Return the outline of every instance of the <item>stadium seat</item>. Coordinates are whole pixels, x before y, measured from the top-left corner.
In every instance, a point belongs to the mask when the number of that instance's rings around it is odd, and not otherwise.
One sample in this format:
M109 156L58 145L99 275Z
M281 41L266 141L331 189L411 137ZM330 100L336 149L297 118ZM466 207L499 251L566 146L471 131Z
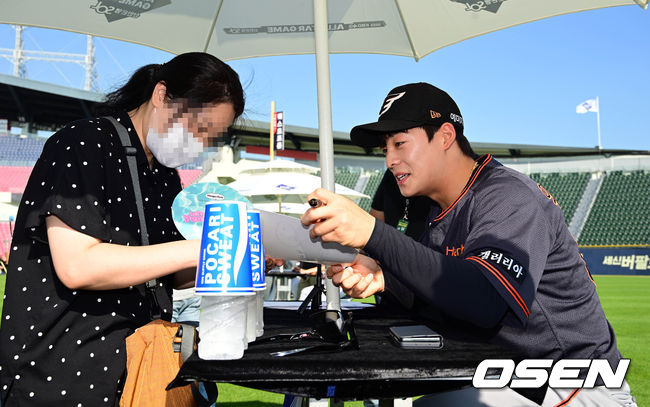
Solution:
M363 193L371 197L372 198L362 198L359 203L359 205L363 210L369 211L372 203L372 199L382 179L384 174L384 170L376 170L371 172L367 183L364 189Z
M355 170L340 168L336 168L334 175L335 179L335 183L345 186L349 188L354 189L361 172L360 170Z
M202 170L200 169L178 169L179 177L180 177L182 186L185 187L189 186L200 174L201 176Z
M534 180L544 187L555 198L562 209L564 214L566 223L570 224L576 209L584 192L590 178L592 174L585 172L574 172L570 173L546 173L542 174L536 173L529 174L530 178Z
M30 137L24 138L14 135L0 136L0 165L17 166L33 166L37 160L41 153L46 140L42 138Z
M650 171L633 171L629 172L617 171L612 171L605 174L601 187L578 241L582 245L646 244L650 243L650 192Z
M11 228L9 222L0 222L0 256L4 255L4 254L10 250L11 236Z
M0 166L0 192L8 192L22 194L26 186L33 167L31 166Z

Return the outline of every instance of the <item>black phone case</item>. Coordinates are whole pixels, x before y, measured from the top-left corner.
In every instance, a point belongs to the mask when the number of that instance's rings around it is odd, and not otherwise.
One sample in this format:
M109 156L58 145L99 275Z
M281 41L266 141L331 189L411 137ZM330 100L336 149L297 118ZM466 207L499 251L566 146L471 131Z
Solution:
M408 349L440 349L443 345L443 340L442 336L425 325L411 325L407 326L394 326L389 328L390 336L394 343L403 348Z

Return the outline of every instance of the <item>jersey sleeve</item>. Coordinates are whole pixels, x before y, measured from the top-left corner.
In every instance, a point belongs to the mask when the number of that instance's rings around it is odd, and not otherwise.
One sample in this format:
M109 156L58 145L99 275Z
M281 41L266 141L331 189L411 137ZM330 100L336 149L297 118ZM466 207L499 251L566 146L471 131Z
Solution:
M551 229L541 204L526 185L517 180L490 187L475 196L471 213L470 228L464 249L465 260L476 265L509 306L509 312L504 322L511 325L517 323L526 326L537 287L544 271L549 251L552 244Z
M483 328L492 328L501 321L506 311L506 305L499 295L474 264L457 257L447 256L416 241L382 222L376 222L371 236L365 249L370 256L379 261L384 273L384 293L405 308L412 308L416 303L416 299L433 306L446 314Z
M105 176L103 149L101 138L97 136L101 130L98 126L90 122L77 122L61 130L49 139L30 177L23 199L23 203L28 211L25 224L32 236L48 241L44 223L46 216L55 215L71 228L104 241L108 241L110 234L106 219Z

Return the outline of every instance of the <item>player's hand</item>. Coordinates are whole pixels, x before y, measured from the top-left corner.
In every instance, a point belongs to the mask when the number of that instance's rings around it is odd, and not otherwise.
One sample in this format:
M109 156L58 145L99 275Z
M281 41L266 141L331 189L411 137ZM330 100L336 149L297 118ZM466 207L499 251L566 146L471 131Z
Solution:
M309 195L308 199L316 199L321 202L321 206L308 209L301 217L301 221L305 226L313 225L310 230L310 237L314 238L319 237L325 242L336 242L345 246L357 248L363 248L367 243L375 226L375 218L370 215L350 200L342 196L321 188L318 188Z
M384 290L384 282L383 273L380 267L372 258L359 254L351 264L333 265L327 269L327 276L330 277L335 285L341 287L344 292L354 298L365 298Z
M265 273L277 266L281 266L285 263L283 259L279 259L271 258L267 256L265 256Z

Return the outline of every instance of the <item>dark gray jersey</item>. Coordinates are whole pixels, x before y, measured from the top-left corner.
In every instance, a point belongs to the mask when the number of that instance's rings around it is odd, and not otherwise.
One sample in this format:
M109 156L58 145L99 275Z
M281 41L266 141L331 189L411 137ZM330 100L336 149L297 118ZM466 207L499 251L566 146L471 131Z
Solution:
M442 285L444 274L459 268L481 274L490 284L485 284L479 296L468 298L465 309L451 312L452 317L460 318L485 303L485 299L496 294L507 303L507 311L491 340L518 350L527 358L607 358L615 369L620 358L614 333L604 314L592 279L565 222L562 212L554 198L542 187L523 174L503 166L489 155L478 158L479 165L459 197L443 212L437 205L432 209L422 244L382 226L377 226L364 250L380 262L385 272L387 292L405 287L422 301L435 304L432 293ZM460 293L469 288L460 281L453 286L445 285L445 290L453 289ZM472 326L468 324L467 335L472 335Z

